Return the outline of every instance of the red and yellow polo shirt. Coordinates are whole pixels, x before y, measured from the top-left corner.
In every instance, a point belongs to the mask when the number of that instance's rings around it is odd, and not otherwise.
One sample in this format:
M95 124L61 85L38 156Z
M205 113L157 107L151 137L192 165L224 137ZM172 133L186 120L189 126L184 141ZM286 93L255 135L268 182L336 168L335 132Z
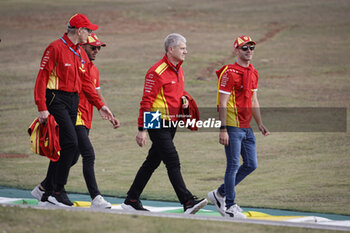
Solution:
M216 72L219 79L218 81L217 98L217 106L219 103L219 93L230 95L229 100L227 106L227 112L226 125L235 127L244 128L250 128L250 122L252 118L252 97L253 91L257 91L258 81L258 73L252 65L246 68L239 65L236 63L234 64L226 65ZM243 88L243 79L245 70L249 68L252 69L251 76L251 84L250 82L251 89L251 93L248 98L245 95Z

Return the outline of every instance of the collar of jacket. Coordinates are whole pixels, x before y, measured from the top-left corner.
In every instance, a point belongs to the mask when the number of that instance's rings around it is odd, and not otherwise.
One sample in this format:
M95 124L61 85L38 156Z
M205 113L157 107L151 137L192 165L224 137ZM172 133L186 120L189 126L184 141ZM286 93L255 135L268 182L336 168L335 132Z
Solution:
M166 52L163 58L164 62L165 62L174 69L178 71L180 68L183 62L184 61L180 61L175 67L168 59L167 56Z
M81 45L81 43L79 43L76 45L70 40L67 34L68 33L64 33L64 35L62 37L66 42L68 46L74 49L75 50L76 50L79 48L77 47Z

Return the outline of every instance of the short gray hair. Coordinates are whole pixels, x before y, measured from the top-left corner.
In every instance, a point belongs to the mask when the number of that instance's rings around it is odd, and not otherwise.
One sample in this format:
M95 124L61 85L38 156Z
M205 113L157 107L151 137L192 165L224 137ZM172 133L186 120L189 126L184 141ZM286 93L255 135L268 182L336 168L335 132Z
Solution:
M67 30L67 34L72 33L70 34L74 34L77 29L75 28L69 27L68 25Z
M171 33L173 34L169 34L165 39L164 42L165 52L168 52L168 48L170 47L174 47L178 45L179 45L180 42L186 43L186 39L185 37L181 35L176 33Z
M69 22L67 25L67 34L71 33L75 33L76 28L75 27L71 27Z

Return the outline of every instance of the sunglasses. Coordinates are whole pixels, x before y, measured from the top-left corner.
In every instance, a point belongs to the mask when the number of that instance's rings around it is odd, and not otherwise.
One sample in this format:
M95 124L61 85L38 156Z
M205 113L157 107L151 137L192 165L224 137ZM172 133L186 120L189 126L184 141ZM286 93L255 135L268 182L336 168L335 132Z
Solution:
M255 45L249 45L251 46L245 45L240 48L244 51L247 51L249 48L252 52L255 48Z
M87 30L87 31L90 35L92 32L92 30L85 27L83 29Z
M100 51L101 47L102 46L90 46L91 50L93 51L97 50Z

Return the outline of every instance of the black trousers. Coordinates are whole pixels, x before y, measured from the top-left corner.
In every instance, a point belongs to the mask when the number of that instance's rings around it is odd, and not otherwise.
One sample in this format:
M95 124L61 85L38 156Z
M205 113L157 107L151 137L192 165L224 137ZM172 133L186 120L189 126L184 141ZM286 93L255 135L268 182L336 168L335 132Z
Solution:
M89 129L82 125L80 125L75 127L78 140L78 146L79 150L74 159L71 166L75 166L73 165L78 161L80 153L82 155L83 165L83 173L86 185L92 200L93 199L98 195L101 195L100 191L99 191L95 176L94 167L95 155L93 147L89 138Z
M78 152L78 140L75 128L76 121L79 101L79 97L77 93L72 93L61 91L46 89L46 103L48 110L54 117L59 126L59 140L61 148L59 161L55 162L50 161L46 177L42 184L47 191L61 191L67 182L70 169L72 162Z
M193 196L190 191L186 187L180 169L180 164L179 157L174 144L173 141L176 132L176 128L164 128L160 129L152 129L148 131L152 144L146 159L138 171L131 187L127 194L129 199L139 199L142 192L152 175L155 169L157 169L162 160L166 166L168 174L169 179L172 185L181 204L185 203L189 200L193 198Z

